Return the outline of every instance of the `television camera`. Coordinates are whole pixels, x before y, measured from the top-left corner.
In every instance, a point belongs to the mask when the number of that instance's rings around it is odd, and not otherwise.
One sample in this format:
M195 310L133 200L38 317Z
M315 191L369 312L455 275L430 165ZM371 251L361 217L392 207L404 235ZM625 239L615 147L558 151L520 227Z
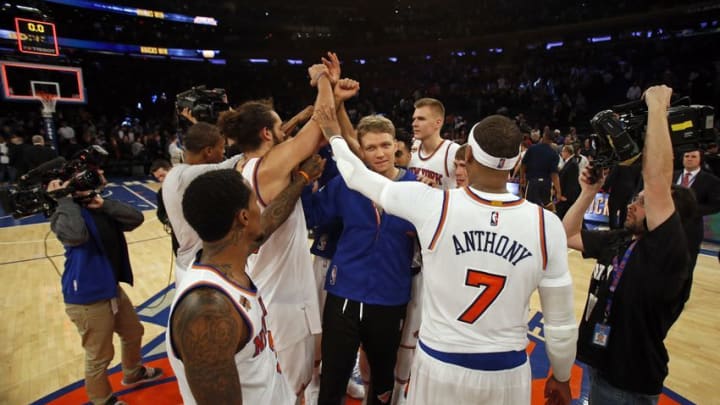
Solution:
M595 143L597 153L592 166L597 170L618 165L631 165L639 158L642 153L647 125L647 110L642 99L628 103L614 106L609 110L605 110L598 113L591 119L590 123L596 133L591 137ZM717 142L716 136L714 132L714 108L710 106L690 104L689 97L683 97L674 102L667 112L670 133L673 150L676 155L693 150L705 150L709 146Z
M79 191L93 191L89 195L74 199L80 203L92 198L104 183L104 179L99 170L101 165L108 153L101 147L97 145L92 145L76 154L72 160L68 161L60 157L44 163L19 178L17 183L0 192L0 201L4 210L16 219L41 212L49 217L54 211L57 205L57 199ZM69 183L63 188L50 192L46 191L47 185L54 179Z
M193 117L199 121L211 123L215 124L220 113L229 109L229 105L227 101L226 90L217 88L213 89L207 89L205 85L201 85L180 93L176 95L176 108L179 115L185 108L189 109Z

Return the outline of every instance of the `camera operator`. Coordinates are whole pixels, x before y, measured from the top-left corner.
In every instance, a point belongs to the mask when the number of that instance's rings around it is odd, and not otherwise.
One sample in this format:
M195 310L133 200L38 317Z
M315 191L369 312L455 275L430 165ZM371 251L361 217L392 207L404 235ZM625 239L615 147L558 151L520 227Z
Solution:
M113 331L120 335L122 352L123 386L133 386L159 378L163 374L160 368L145 367L141 363L141 342L144 330L131 302L118 282L124 282L132 285L133 279L124 232L131 231L143 223L144 217L140 211L125 203L104 199L93 191L76 191L72 195L59 198L57 209L50 218L51 228L65 248L65 268L62 278L62 290L67 314L78 330L85 353L85 385L88 396L93 404L123 404L113 395L106 371L114 356ZM52 180L46 189L50 193L68 187L69 181Z
M668 369L668 355L663 340L682 310L684 285L689 276L689 257L683 223L693 217L696 204L690 190L672 184L673 155L666 111L673 91L664 85L648 88L644 95L648 110L647 132L644 143L642 170L644 188L628 207L624 230L596 231L581 230L583 216L602 183L602 179L592 178L590 169L585 169L580 177L582 193L563 219L569 247L583 252L583 256L597 259L590 284L588 298L579 329L577 357L589 366L591 382L589 404L657 404Z
M173 168L169 161L162 159L157 159L150 165L150 173L161 185L156 194L157 208L156 213L159 220L163 225L165 230L171 237L171 242L173 255L177 257L177 252L179 247L179 243L173 231L166 211L164 202L162 198L162 184L169 171Z

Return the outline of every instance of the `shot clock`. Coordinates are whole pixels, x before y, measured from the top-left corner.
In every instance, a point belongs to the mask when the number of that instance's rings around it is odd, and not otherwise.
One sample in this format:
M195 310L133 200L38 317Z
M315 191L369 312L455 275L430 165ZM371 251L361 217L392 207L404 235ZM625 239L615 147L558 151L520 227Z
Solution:
M18 44L18 48L20 52L25 53L52 56L59 56L59 51L55 24L49 22L26 19L17 17L15 20L16 32Z

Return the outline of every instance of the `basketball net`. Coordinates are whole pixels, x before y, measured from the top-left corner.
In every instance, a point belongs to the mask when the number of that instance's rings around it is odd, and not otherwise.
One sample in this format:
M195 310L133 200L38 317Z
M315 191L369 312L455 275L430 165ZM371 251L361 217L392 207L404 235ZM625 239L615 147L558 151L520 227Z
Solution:
M49 93L37 93L35 98L39 99L43 106L41 113L43 117L51 117L55 112L56 103L57 99L57 95Z

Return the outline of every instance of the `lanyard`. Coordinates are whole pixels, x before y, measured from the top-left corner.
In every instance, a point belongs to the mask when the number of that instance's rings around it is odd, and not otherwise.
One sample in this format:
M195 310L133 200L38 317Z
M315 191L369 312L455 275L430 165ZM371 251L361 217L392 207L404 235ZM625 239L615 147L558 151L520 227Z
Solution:
M630 256L632 252L638 241L636 239L627 249L619 265L617 261L617 256L613 257L612 263L615 270L613 273L613 278L610 285L609 292L605 309L604 314L604 319L603 323L607 323L610 313L613 301L613 297L624 271Z

